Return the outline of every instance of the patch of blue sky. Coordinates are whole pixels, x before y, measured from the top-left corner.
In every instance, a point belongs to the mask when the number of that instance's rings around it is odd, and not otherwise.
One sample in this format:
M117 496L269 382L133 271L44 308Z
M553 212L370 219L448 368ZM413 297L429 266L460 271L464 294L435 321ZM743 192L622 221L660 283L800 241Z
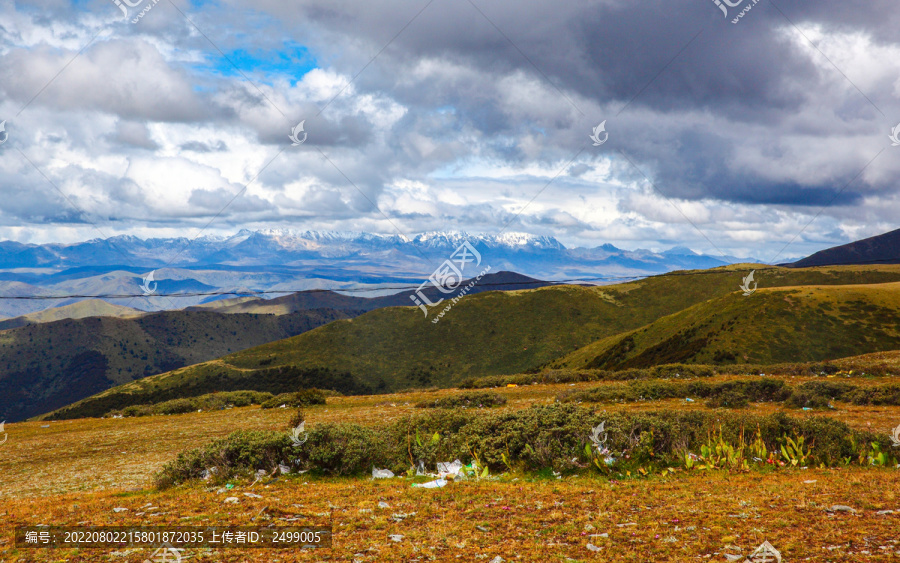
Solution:
M316 59L305 46L293 41L285 41L278 48L255 47L224 50L225 56L215 51L209 54L205 62L192 65L194 71L210 73L218 76L229 77L241 76L242 73L269 84L276 78L287 78L292 86L310 71L318 67Z

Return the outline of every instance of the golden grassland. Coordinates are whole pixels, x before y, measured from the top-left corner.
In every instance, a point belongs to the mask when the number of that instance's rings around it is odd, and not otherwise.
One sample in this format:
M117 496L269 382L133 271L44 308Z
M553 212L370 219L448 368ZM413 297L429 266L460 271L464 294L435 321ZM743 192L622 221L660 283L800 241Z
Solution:
M197 549L184 552L185 561L490 561L499 555L506 561L725 561L726 548L733 545L745 554L766 539L782 552L785 561L900 561L900 471L880 468L788 469L743 473L678 471L666 476L607 478L584 476L555 478L551 475L511 475L452 483L441 489L412 488L410 479L324 478L304 475L237 483L227 492L199 483L164 491L150 489L150 476L179 452L240 429L286 429L291 410L250 407L180 415L7 424L7 442L0 446L0 561L145 561L152 550L17 550L11 543L15 525L244 525L333 524L333 549L316 551L284 550ZM374 396L329 398L328 405L306 408L307 424L350 421L377 426L416 411L415 402L458 392L445 390ZM860 407L838 403L836 411L789 411L792 416L829 415L855 426L886 433L900 422L900 407ZM595 383L536 385L497 389L510 400L502 409L518 409L552 402L561 390L599 386ZM597 410L705 409L702 402L668 401L596 405ZM782 409L779 405L753 404L749 410L760 415ZM856 385L884 383L886 379L852 378ZM827 512L833 505L850 505L856 512ZM238 504L224 504L227 496L238 497ZM734 377L703 378L713 382ZM791 384L813 379L796 377Z

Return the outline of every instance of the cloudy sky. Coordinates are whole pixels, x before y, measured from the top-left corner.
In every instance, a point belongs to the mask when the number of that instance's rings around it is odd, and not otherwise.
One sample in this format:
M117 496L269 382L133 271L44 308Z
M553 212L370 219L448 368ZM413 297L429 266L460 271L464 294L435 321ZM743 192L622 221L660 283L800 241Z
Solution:
M900 13L895 0L743 0L737 7L717 6L715 0L558 0L551 2L460 0L319 1L41 0L35 2L0 0L0 120L6 120L0 153L0 238L24 242L75 241L110 235L183 236L231 234L241 228L283 228L413 234L436 229L488 233L511 231L554 236L568 246L595 246L609 242L624 248L688 246L699 252L782 259L898 228L900 151L888 138L900 117ZM606 142L596 147L588 135L604 120ZM294 147L288 135L302 120L304 143Z

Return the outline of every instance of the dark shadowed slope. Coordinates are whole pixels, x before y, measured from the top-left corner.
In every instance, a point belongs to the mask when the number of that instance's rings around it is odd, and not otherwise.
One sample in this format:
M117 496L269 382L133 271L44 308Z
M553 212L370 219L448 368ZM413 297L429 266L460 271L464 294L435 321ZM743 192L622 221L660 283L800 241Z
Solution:
M893 264L900 263L900 229L887 233L820 251L791 264L786 264L787 267L806 267L830 265L857 265L882 263L887 264Z

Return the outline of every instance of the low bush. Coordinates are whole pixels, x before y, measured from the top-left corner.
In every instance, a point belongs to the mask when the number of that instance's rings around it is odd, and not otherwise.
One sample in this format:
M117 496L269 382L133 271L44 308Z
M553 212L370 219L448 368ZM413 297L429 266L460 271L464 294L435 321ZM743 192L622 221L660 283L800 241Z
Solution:
M377 428L355 424L318 424L308 430L306 442L295 447L288 432L239 431L206 446L180 454L156 475L156 485L163 488L199 477L211 467L219 479L261 470L271 471L280 463L332 475L351 475L369 472L373 465L400 473L421 461L431 468L435 462L457 459L495 469L576 471L596 467L604 472L647 471L684 464L685 452L698 452L715 436L718 443L739 444L742 451L755 435L750 461L780 459L782 446L803 437L809 453L801 464L833 466L855 460L865 464L869 445L875 443L894 460L888 437L852 429L844 423L825 417L794 419L780 413L764 416L741 413L691 411L625 412L601 415L575 404L557 404L507 412L468 412L461 409L435 410L408 416L389 425ZM601 443L592 442L592 429L603 423Z
M750 402L746 395L735 389L731 389L714 396L705 402L705 406L709 408L744 408L748 406Z
M261 407L265 409L273 408L277 408L284 404L287 407L299 407L326 404L326 396L323 391L316 389L306 389L295 392L279 394L262 403Z
M563 402L593 402L616 401L629 402L675 398L695 397L709 399L706 406L739 408L745 406L750 402L763 402L782 401L790 395L790 388L780 379L757 379L711 383L700 381L682 382L667 380L643 380L626 383L608 384L585 390L568 390L560 394L556 400Z
M465 389L479 389L495 387L501 387L511 384L520 385L537 384L570 383L597 381L619 381L645 379L657 379L710 377L717 374L714 367L705 365L668 364L647 368L634 368L614 371L598 369L573 370L569 369L552 369L537 373L531 373L491 376L465 379L458 388Z
M287 433L270 431L237 431L224 438L216 440L205 446L179 454L175 460L166 464L154 477L155 485L159 488L165 488L201 477L204 471L214 469L216 480L226 480L242 473L249 473L256 469L270 469L291 457L292 441Z
M428 401L422 401L416 404L416 407L423 408L476 408L500 406L507 403L507 398L500 394L492 392L467 392Z
M252 391L231 391L206 394L194 397L173 399L154 404L138 405L132 405L120 410L114 410L107 413L107 417L120 415L128 417L158 415L181 414L201 410L205 411L222 409L228 407L240 407L263 403L272 397L272 393Z

